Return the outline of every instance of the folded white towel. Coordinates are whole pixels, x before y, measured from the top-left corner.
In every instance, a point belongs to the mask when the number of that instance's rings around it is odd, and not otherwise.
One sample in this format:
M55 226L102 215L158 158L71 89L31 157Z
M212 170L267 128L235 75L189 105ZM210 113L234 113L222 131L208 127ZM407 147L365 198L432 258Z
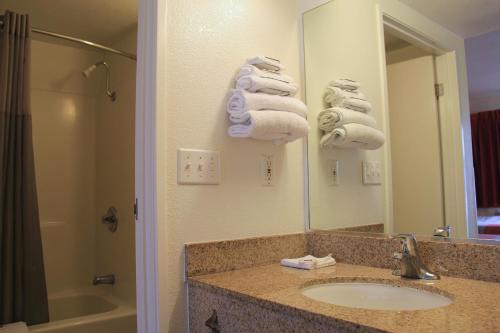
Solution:
M28 333L28 329L26 324L23 322L15 322L17 323L8 324L0 327L0 333Z
M271 94L275 95L288 96L294 96L297 91L297 85L294 83L289 83L272 79L256 76L258 75L246 75L248 76L243 76L237 79L236 84L236 88L240 89L244 89L251 92L259 92Z
M263 56L256 56L256 57L248 59L247 62L248 64L253 65L261 69L269 70L274 71L279 71L285 69L284 65L281 64L279 60Z
M346 108L360 112L366 113L371 112L372 108L371 104L367 101L366 100L352 97L353 98L348 98L343 101L341 105L342 107Z
M227 111L229 114L230 121L234 123L243 123L249 120L250 116L247 111L252 110L271 110L292 112L306 119L307 111L307 107L303 102L295 98L261 93L250 93L244 90L238 89L233 89L227 103Z
M259 140L272 140L274 144L279 144L296 140L307 135L309 131L309 126L307 120L291 112L287 112L267 110L265 112L252 110L248 112L250 116L248 124L236 124L229 127L228 134L233 137L247 138L250 137Z
M320 143L321 147L325 148L334 147L341 148L360 149L373 150L382 146L385 140L383 132L374 128L360 124L350 123L336 128L331 132L327 133L321 138Z
M330 132L336 127L351 123L355 123L365 125L371 127L376 127L376 122L374 118L364 113L359 112L344 108L337 107L333 107L322 111L318 115L318 125L320 129L326 132Z
M261 77L268 78L284 82L289 83L293 82L293 78L287 75L281 74L276 72L272 72L264 70L262 70L253 65L247 65L249 64L242 66L239 72L236 77L236 79L237 79L243 76L251 75L255 75Z
M350 91L335 87L331 86L327 86L325 90L324 96L324 100L327 105L332 106L336 106L341 105L344 100L348 98L353 98L365 99L364 94L358 91Z
M354 91L358 91L361 86L359 82L353 80L347 79L336 79L338 80L334 80L329 83L329 86L337 87L345 90Z
M308 255L304 257L291 259L281 259L281 265L289 267L303 269L307 269L307 270L320 268L335 265L336 263L335 259L332 256L330 253L328 256L320 258L315 257L311 255Z

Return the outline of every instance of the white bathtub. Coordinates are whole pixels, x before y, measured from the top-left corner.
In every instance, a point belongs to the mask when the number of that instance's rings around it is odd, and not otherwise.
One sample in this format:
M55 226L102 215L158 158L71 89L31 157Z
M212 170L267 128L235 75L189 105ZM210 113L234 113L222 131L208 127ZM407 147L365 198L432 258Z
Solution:
M132 333L136 333L136 313L135 309L122 304L117 300L111 297L97 294L87 293L79 293L53 297L49 297L49 308L50 322L44 324L29 326L29 333Z

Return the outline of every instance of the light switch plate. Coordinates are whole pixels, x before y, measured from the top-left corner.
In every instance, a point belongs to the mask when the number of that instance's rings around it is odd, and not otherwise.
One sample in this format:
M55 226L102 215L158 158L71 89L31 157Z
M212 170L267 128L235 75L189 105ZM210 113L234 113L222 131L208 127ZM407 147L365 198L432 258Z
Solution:
M177 174L178 184L209 185L220 184L220 153L217 151L186 149L178 149L177 154Z
M262 185L265 186L274 186L275 184L275 177L276 179L275 170L275 160L273 155L262 155L261 162L261 167Z
M363 184L368 185L379 185L381 184L382 174L381 162L377 161L365 161L364 160L362 170L363 168Z

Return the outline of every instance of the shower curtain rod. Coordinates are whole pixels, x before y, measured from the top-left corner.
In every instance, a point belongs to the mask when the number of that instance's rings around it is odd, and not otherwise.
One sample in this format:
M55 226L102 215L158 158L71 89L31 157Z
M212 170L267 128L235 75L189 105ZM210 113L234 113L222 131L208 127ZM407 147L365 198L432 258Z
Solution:
M86 40L74 37L61 34L40 29L36 28L31 28L32 32L39 34L57 38L74 42L82 44L98 49L108 52L123 56L133 60L137 60L136 55L126 52L108 47L104 45L96 43ZM3 25L3 20L0 20L0 27L4 26Z

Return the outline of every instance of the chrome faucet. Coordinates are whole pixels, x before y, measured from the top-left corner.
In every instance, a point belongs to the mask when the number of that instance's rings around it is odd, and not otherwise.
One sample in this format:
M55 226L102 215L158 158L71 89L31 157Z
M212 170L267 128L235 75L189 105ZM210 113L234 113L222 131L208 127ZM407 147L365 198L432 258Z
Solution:
M450 238L451 236L451 226L447 225L436 228L434 231L433 236L433 237L438 238Z
M115 283L115 278L114 274L109 274L111 275L107 275L97 276L99 275L94 276L93 281L93 285L106 284L114 285Z
M439 275L429 272L427 268L423 264L419 255L416 238L413 234L399 234L394 238L398 238L401 241L402 251L394 253L393 258L399 260L401 264L400 269L393 271L393 275L414 279L435 280L440 279Z

